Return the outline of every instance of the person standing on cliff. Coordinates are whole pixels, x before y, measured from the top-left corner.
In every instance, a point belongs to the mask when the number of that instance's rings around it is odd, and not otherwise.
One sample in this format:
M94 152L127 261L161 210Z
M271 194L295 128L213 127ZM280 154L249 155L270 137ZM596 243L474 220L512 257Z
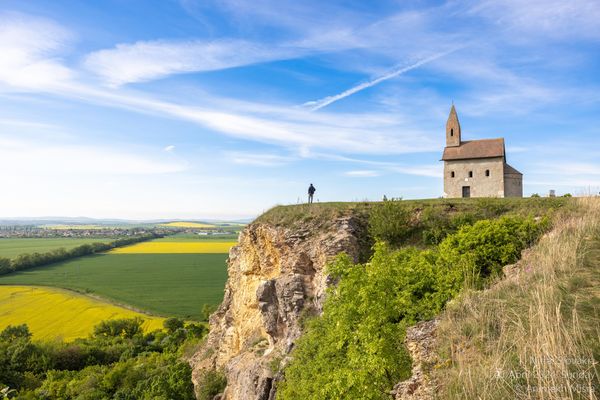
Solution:
M313 196L316 191L316 189L313 185L312 183L311 183L308 189L308 202L309 204L313 203Z

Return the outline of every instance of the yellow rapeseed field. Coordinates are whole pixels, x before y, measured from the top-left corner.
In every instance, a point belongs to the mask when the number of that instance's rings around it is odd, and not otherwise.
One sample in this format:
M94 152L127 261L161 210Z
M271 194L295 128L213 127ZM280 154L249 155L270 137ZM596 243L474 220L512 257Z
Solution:
M162 226L172 227L187 228L214 228L215 226L216 225L191 222L185 222L182 221L178 222L172 222L161 224L159 225Z
M214 254L228 253L230 248L237 244L236 242L208 242L143 242L128 246L113 249L108 253L119 254L149 254L153 253L158 254L197 253L216 253Z
M17 325L26 323L36 340L46 340L61 339L67 341L87 336L93 331L93 327L102 320L139 317L144 320L143 327L146 332L162 328L164 318L152 317L69 291L55 288L27 286L0 286L0 330L9 325Z

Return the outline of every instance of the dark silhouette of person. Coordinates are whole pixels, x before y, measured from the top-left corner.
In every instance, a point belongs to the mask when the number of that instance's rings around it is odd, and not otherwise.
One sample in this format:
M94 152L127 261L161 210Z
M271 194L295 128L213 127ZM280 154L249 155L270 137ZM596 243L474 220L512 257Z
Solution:
M308 204L313 203L313 196L316 191L316 189L313 185L312 183L311 183L308 189Z

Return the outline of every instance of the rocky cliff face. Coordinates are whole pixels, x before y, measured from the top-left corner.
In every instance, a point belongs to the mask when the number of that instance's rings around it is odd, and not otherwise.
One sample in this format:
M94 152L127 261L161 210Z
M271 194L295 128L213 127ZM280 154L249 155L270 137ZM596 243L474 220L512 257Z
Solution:
M364 224L352 217L340 217L326 226L313 226L309 223L299 228L290 229L261 223L250 224L241 234L238 246L231 249L228 264L228 276L223 303L210 319L210 333L205 346L192 358L193 376L196 385L203 371L214 368L224 369L228 384L222 399L233 400L266 400L274 398L276 373L301 333L301 320L308 314L317 314L321 312L326 289L330 283L324 270L328 262L340 252L345 252L357 261L361 250L361 238L367 237Z

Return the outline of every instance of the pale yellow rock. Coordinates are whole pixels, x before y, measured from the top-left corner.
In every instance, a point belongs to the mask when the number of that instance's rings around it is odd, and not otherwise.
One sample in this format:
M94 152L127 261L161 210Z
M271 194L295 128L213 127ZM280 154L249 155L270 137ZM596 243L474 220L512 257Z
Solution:
M205 345L190 361L193 368L193 377L195 384L205 369L222 368L227 375L228 385L222 398L229 400L265 400L273 398L276 378L273 366L285 362L294 342L301 334L300 321L304 313L320 313L328 283L325 269L328 262L340 252L345 252L357 260L360 249L359 236L364 235L365 226L355 219L348 217L334 220L326 227L307 226L293 229L258 223L251 224L241 233L239 244L231 249L228 264L228 276L223 303L210 319L210 333Z

